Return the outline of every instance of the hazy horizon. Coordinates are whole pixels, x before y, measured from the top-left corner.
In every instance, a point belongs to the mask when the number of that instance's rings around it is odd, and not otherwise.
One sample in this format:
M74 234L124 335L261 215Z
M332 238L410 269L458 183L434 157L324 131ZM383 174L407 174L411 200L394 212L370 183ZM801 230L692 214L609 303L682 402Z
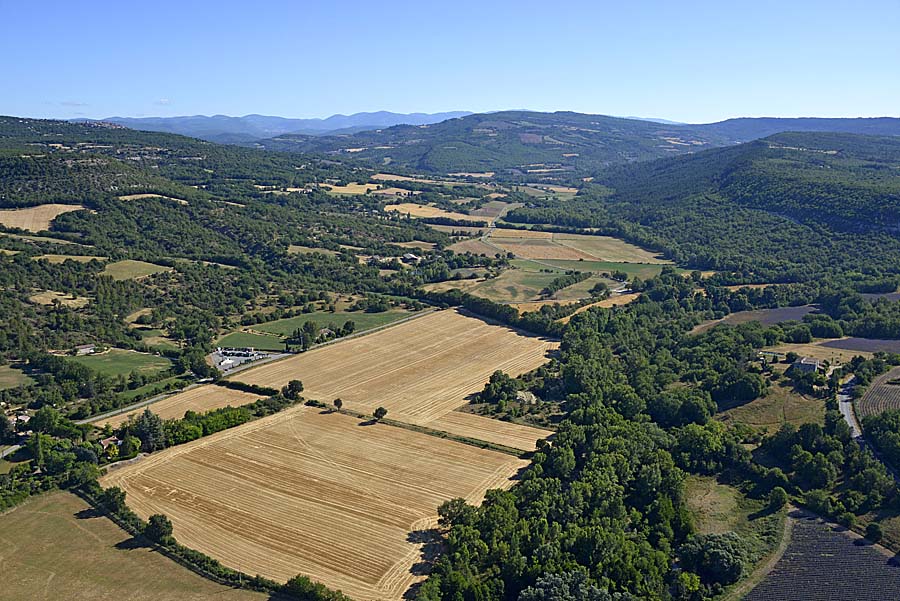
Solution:
M737 2L643 3L639 6L576 1L547 10L546 4L531 1L426 5L397 1L374 4L355 1L336 4L272 2L250 8L240 3L179 3L164 1L144 6L106 2L18 4L0 0L6 7L0 29L0 50L13 57L4 74L10 92L0 97L0 114L60 118L154 117L257 114L309 119L377 110L399 112L494 111L514 105L538 111L564 110L602 115L640 115L686 123L707 123L735 116L870 117L900 115L900 78L889 76L900 62L900 4L883 0L867 4L865 9L836 2Z

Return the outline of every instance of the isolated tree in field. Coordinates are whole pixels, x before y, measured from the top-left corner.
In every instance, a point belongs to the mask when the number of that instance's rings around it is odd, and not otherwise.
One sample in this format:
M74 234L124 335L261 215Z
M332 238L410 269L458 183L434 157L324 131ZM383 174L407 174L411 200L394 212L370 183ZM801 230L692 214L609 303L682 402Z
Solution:
M160 544L167 544L171 541L173 529L171 522L164 514L155 514L150 516L148 523L144 531L144 535L149 539Z
M788 495L784 488L777 486L769 493L769 508L776 511L782 508L788 501Z
M343 402L341 398L338 398L334 399L333 404L336 410L340 411L343 405Z
M383 407L379 407L375 410L373 415L376 421L380 421L382 419L387 415L388 411Z
M882 539L883 533L881 526L877 523L870 523L866 528L866 538L874 543L878 543Z
M293 400L297 400L300 398L300 394L304 389L303 385L301 381L296 379L290 381L286 386L282 388L282 394L287 398Z

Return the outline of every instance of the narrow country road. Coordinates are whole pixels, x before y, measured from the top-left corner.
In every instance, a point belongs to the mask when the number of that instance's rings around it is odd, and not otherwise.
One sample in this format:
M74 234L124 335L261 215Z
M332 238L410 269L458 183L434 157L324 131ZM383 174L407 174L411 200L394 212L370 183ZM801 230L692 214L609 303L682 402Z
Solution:
M863 434L860 424L855 414L851 393L855 380L855 376L851 375L840 387L837 395L837 399L840 411L846 422L850 428L853 439L861 439Z

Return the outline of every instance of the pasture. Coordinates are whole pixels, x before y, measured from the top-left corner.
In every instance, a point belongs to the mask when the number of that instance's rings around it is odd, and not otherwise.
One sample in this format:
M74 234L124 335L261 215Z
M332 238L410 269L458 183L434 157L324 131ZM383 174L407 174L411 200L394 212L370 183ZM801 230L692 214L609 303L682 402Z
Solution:
M35 497L0 517L0 539L3 543L3 550L0 554L0 570L3 574L3 583L0 587L0 601L55 601L61 599L77 601L121 600L136 601L265 601L269 596L216 584L184 568L148 547L141 546L111 521L94 511L87 503L70 493L56 492Z
M625 273L629 278L638 277L643 280L650 279L658 275L663 268L663 264L647 264L584 260L541 259L540 264L545 267L553 267L564 271L575 270L584 272L611 273L618 271ZM531 262L516 260L512 262L517 265L528 263L535 264Z
M462 240L447 247L448 249L458 254L463 254L467 252L477 255L484 255L492 257L503 251L483 241L479 238Z
M305 322L312 321L322 328L326 327L331 324L341 327L348 321L353 321L356 331L362 331L385 325L411 315L409 311L398 309L394 309L383 312L377 313L368 313L361 311L337 311L333 313L325 311L318 311L289 318L253 325L252 330L279 336L289 336L297 329L302 327Z
M165 513L173 522L175 536L180 542L218 559L225 565L283 581L300 573L361 601L399 600L412 583L423 579L423 546L436 522L436 507L448 499L462 497L473 503L481 502L486 489L511 486L513 476L528 463L512 456L382 424L369 425L352 416L301 406L177 447L171 448L110 472L101 482L105 486L118 486L127 492L129 506L144 518L155 513Z
M490 237L492 242L521 258L542 260L547 259L574 261L595 261L611 263L633 263L649 265L664 265L672 262L660 258L657 254L613 237L595 235L555 233L529 230L513 230L498 228L491 232Z
M283 340L279 336L262 334L244 331L234 331L223 336L216 341L216 345L224 347L241 348L253 348L261 350L276 351L284 351L285 347Z
M244 371L227 379L279 389L291 379L300 379L305 385L304 396L329 403L335 398L341 398L346 408L370 415L379 406L386 407L392 420L424 426L467 402L468 396L481 390L494 370L502 370L514 377L536 368L547 361L547 353L558 347L558 343L485 322L452 310L435 312L368 335L344 341Z
M16 209L8 209L0 210L0 225L10 228L15 228L35 232L48 231L53 220L60 215L65 213L84 209L85 207L81 205L57 204L45 204L32 207Z
M253 394L210 384L201 386L171 395L150 405L111 417L98 423L102 426L106 424L116 427L128 421L130 417L140 415L147 408L164 419L182 419L186 411L192 411L200 413L228 406L234 407L251 403L261 398L259 394Z
M832 365L845 363L851 360L855 356L859 355L868 358L872 356L871 352L860 351L843 349L831 345L840 342L840 340L820 340L811 343L803 344L784 343L773 347L769 347L764 350L782 353L794 352L801 356L815 358L821 361L827 361Z
M768 393L765 397L758 398L745 404L729 408L718 414L716 419L728 423L742 423L758 429L766 429L773 434L782 424L789 423L799 427L804 423L813 423L824 424L825 410L824 400L797 393L786 381L770 385Z
M335 256L339 254L337 251L321 248L316 248L297 245L289 245L287 252L290 254L308 254L317 253Z
M628 293L624 294L614 295L600 301L581 307L571 314L558 320L562 323L568 323L573 316L586 311L592 308L610 308L618 306L624 306L633 302L638 299L641 293Z
M861 420L865 417L872 415L877 415L885 411L900 409L900 367L896 367L877 377L870 385L862 397L855 402L855 408L857 416Z
M8 365L0 365L0 390L4 390L32 384L34 380L19 369Z
M132 260L123 260L107 264L102 274L109 276L116 280L136 279L172 270L171 267L162 266L142 261Z
M323 184L322 187L327 189L328 194L337 196L344 195L361 195L378 189L379 185L370 183L352 183L342 186Z
M106 375L114 378L120 375L128 376L132 372L147 374L157 373L171 367L172 363L168 358L139 352L112 348L107 351L95 354L71 357L67 359L80 364Z
M82 308L90 302L89 298L64 293L55 291L45 290L47 291L41 291L31 295L29 299L32 303L43 305L52 305L57 302L64 306L76 309Z

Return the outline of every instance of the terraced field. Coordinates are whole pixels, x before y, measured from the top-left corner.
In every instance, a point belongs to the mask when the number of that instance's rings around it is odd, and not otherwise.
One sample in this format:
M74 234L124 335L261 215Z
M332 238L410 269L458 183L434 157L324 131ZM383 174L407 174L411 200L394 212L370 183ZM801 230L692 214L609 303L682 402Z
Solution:
M228 566L283 581L300 573L362 601L400 599L411 584L424 578L419 565L428 530L436 525L436 509L441 502L460 496L478 504L487 489L512 485L511 479L527 462L511 456L383 424L367 425L350 416L302 406L181 446L172 448L111 472L102 481L103 486L118 486L127 492L129 506L144 518L155 513L165 513L173 521L175 537L182 543L215 557Z
M745 597L745 601L831 601L835 600L880 601L900 599L900 568L893 562L891 554L882 548L866 544L855 534L841 531L817 518L800 515L794 525L790 542L784 554L764 580Z
M900 382L896 383L900 377L900 367L896 367L880 376L873 381L862 398L856 401L855 409L859 419L872 415L877 415L885 411L900 409Z

